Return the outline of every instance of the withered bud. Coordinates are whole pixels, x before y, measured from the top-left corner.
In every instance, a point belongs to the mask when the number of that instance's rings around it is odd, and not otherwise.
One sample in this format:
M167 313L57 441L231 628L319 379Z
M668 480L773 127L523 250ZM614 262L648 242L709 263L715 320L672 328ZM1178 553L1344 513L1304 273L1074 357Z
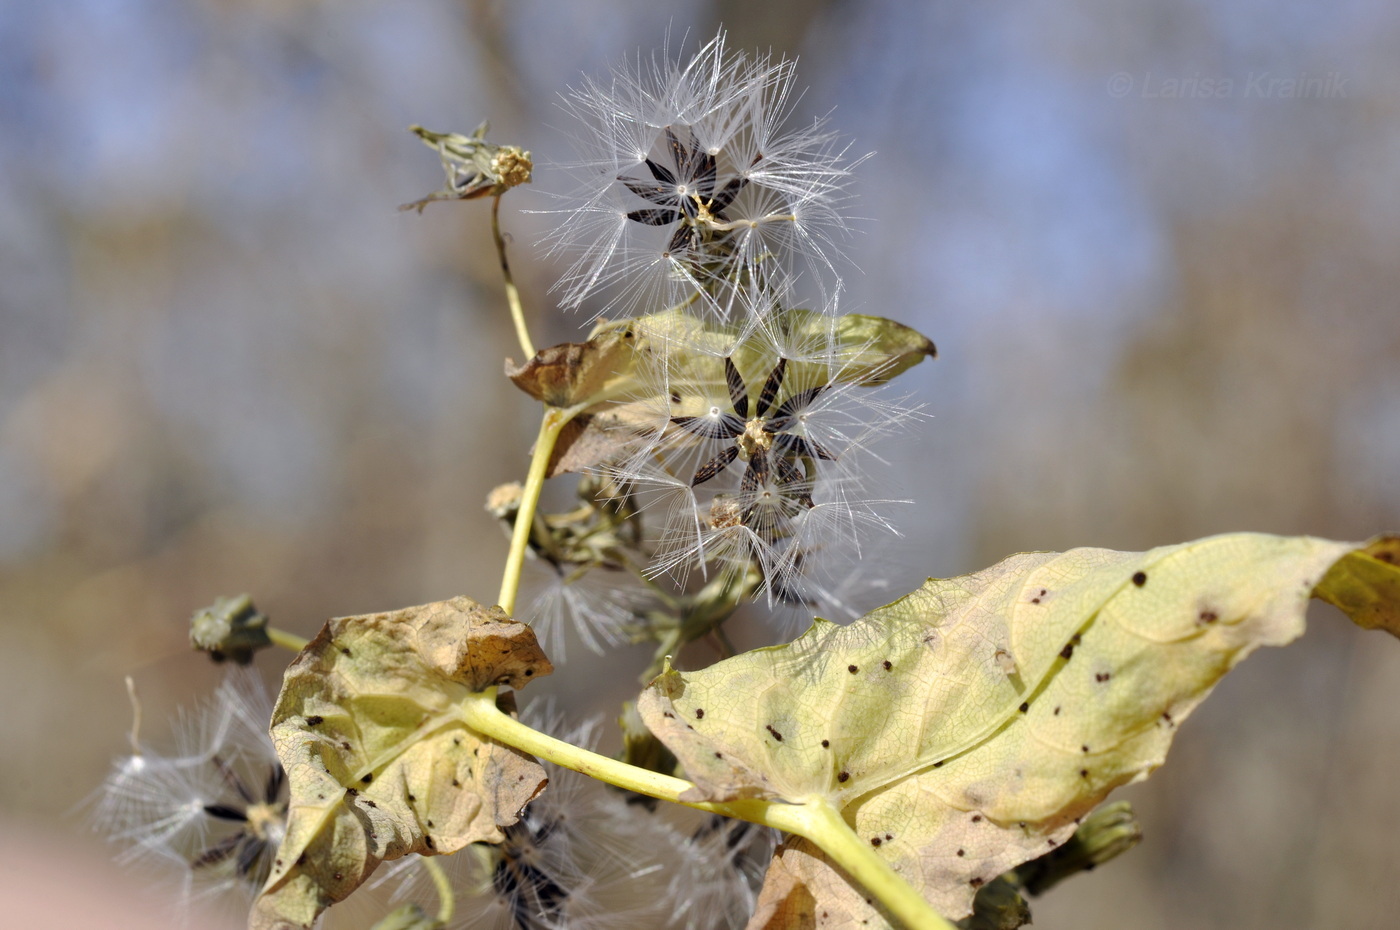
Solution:
M272 645L267 633L268 617L256 609L249 595L244 594L233 597L220 597L210 606L195 612L191 619L190 638L194 648L208 653L215 663L230 660L240 665L248 664L257 650Z
M533 164L529 152L516 146L488 144L484 138L489 125L483 121L470 136L457 133L438 133L417 125L409 127L424 143L438 152L446 175L446 183L443 189L414 202L402 205L400 210L415 209L421 212L428 203L439 200L466 200L489 196L498 196L511 188L531 181Z

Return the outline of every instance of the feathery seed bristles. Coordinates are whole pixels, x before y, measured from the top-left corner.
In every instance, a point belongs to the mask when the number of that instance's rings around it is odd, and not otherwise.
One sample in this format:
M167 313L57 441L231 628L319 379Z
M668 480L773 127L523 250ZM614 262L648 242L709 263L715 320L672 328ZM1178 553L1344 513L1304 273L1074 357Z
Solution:
M779 836L776 831L746 822L710 814L692 831L684 848L687 866L675 870L671 882L672 895L679 905L670 925L685 930L707 930L718 927L740 927L746 923L753 911L759 889Z
M609 646L618 646L628 641L627 629L635 615L646 608L650 602L649 594L638 585L627 570L590 564L575 566L557 565L536 559L525 583L534 596L520 615L536 632L542 647L558 663L566 657L564 630L568 627L575 629L586 647L597 654L604 654Z
M793 107L793 62L728 52L722 32L683 64L667 56L631 62L604 82L587 79L563 98L563 108L587 127L576 133L581 160L568 167L579 190L565 201L561 225L550 238L553 250L575 256L567 273L556 286L569 308L596 300L602 313L650 313L698 297L700 307L717 319L730 319L739 308L737 296L751 291L784 292L804 275L824 294L837 290L835 267L847 226L840 212L851 167L846 147L820 118L804 129L784 129Z
M102 788L93 812L94 826L122 848L117 857L122 861L157 860L169 868L180 889L181 904L235 890L244 904L265 879L284 831L287 805L284 774L266 730L272 704L253 671L232 670L210 701L193 713L181 717L175 729L176 754L168 756L141 750L117 761Z
M748 911L738 912L732 902L751 902L753 893L743 871L732 867L735 853L719 856L715 845L725 838L685 836L648 806L629 803L625 796L593 780L548 764L549 782L546 791L526 808L519 822L505 829L506 840L498 845L476 844L450 857L438 857L457 894L456 919L448 926L476 930L583 930L618 927L693 928L741 924ZM596 725L565 728L549 702L527 706L522 719L575 745L590 746L596 743ZM413 855L391 867L382 881L402 881L394 897L432 898ZM717 911L733 915L734 920L714 921Z
M812 573L820 552L841 545L859 547L861 535L872 528L893 531L878 510L883 502L867 500L863 491L864 463L879 440L917 416L917 409L884 396L881 367L869 367L861 345L842 344L831 316L775 307L748 318L755 323L739 336L717 339L715 331L703 331L687 346L687 330L676 328L664 349L650 356L626 435L618 440L624 452L606 469L610 482L630 489L642 514L649 520L664 513L659 530L653 529L651 575L670 575L683 584L693 569L738 578L756 569L771 600L791 601Z

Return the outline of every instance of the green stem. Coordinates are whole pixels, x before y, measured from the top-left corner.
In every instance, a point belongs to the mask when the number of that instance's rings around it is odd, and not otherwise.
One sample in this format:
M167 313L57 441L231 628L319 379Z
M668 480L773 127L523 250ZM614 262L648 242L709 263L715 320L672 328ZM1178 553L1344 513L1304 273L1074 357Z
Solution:
M643 769L578 747L535 730L504 713L496 705L495 688L470 695L459 708L464 720L474 731L564 767L628 790L681 804L680 795L695 786L685 780Z
M905 926L914 930L953 930L953 925L935 911L921 894L891 867L887 861L875 853L870 843L860 838L828 799L821 797L808 798L801 808L802 829L793 830L818 846L858 884L874 897Z
M309 640L292 633L268 625L265 629L268 638L274 645L298 653L308 644Z
M497 603L509 614L513 614L526 552L537 506L546 476L549 461L559 435L565 425L579 412L577 408L561 408L547 407L542 420L514 523L511 542Z
M436 919L439 926L445 927L451 920L455 911L455 896L451 884L442 867L434 858L427 856L420 856L419 861L432 880L439 899L439 907Z
M457 707L461 718L474 731L553 763L623 789L697 809L784 829L795 822L783 812L792 805L761 799L751 799L728 802L695 802L681 800L681 795L696 787L688 781L648 770L578 747L535 730L503 712L496 705L495 688L473 694Z
M492 209L492 231L504 280L507 299L520 345L525 355L524 361L528 362L536 353L527 329L519 293L514 283L507 256L505 240L500 228L499 219L499 208L502 196L498 194L493 198Z
M470 695L458 708L464 722L478 733L558 765L624 789L693 808L769 826L805 838L822 848L833 860L911 930L952 930L952 925L937 914L923 897L858 837L827 799L815 796L798 803L761 799L747 799L728 802L695 802L681 800L681 795L696 787L688 781L643 769L581 748L536 731L496 707L496 688Z

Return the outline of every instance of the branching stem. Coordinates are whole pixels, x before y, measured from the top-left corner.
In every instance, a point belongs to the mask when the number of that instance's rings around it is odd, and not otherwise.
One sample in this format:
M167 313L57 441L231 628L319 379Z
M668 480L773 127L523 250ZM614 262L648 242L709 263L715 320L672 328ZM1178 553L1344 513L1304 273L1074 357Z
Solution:
M694 802L681 800L681 795L695 787L691 782L634 766L584 749L534 730L496 707L496 688L472 695L458 708L465 723L478 733L558 765L627 790L709 812L753 822L804 837L822 848L833 860L911 930L952 930L952 926L934 910L925 899L858 837L828 800L817 796L798 803L761 799L748 799L729 802Z
M803 836L818 846L858 884L874 897L905 926L914 930L952 930L954 926L936 912L922 896L880 856L875 853L870 843L860 838L836 808L825 797L808 799L800 808L801 827L790 831Z
M564 408L546 407L514 523L511 542L497 603L509 614L513 615L524 562L536 510L554 447L562 429L578 413L580 408Z
M499 208L502 195L498 194L492 200L492 231L497 250L508 302L519 342L525 356L524 361L528 362L536 353L525 322L523 308L518 290L514 283L507 256L506 243L499 224Z

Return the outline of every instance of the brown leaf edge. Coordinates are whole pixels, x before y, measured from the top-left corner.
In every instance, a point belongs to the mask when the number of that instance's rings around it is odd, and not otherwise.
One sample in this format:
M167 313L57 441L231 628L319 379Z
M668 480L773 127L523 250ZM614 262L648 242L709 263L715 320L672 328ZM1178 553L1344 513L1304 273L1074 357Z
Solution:
M486 608L465 597L385 613L332 619L288 668L272 721L273 738L289 780L292 808L271 874L250 915L250 930L309 929L323 911L358 888L382 862L414 852L427 855L451 853L472 842L497 842L548 782L541 767L530 755L470 732L450 713L452 701L496 685L518 687L553 670L528 626L513 621L498 607ZM442 707L408 727L385 734L375 712L408 692L416 680L423 688L417 701L440 695ZM350 740L366 745L362 723L392 747L393 759L375 756L369 767ZM513 694L505 693L497 701L504 711L514 712ZM433 796L449 779L453 787L440 800Z

